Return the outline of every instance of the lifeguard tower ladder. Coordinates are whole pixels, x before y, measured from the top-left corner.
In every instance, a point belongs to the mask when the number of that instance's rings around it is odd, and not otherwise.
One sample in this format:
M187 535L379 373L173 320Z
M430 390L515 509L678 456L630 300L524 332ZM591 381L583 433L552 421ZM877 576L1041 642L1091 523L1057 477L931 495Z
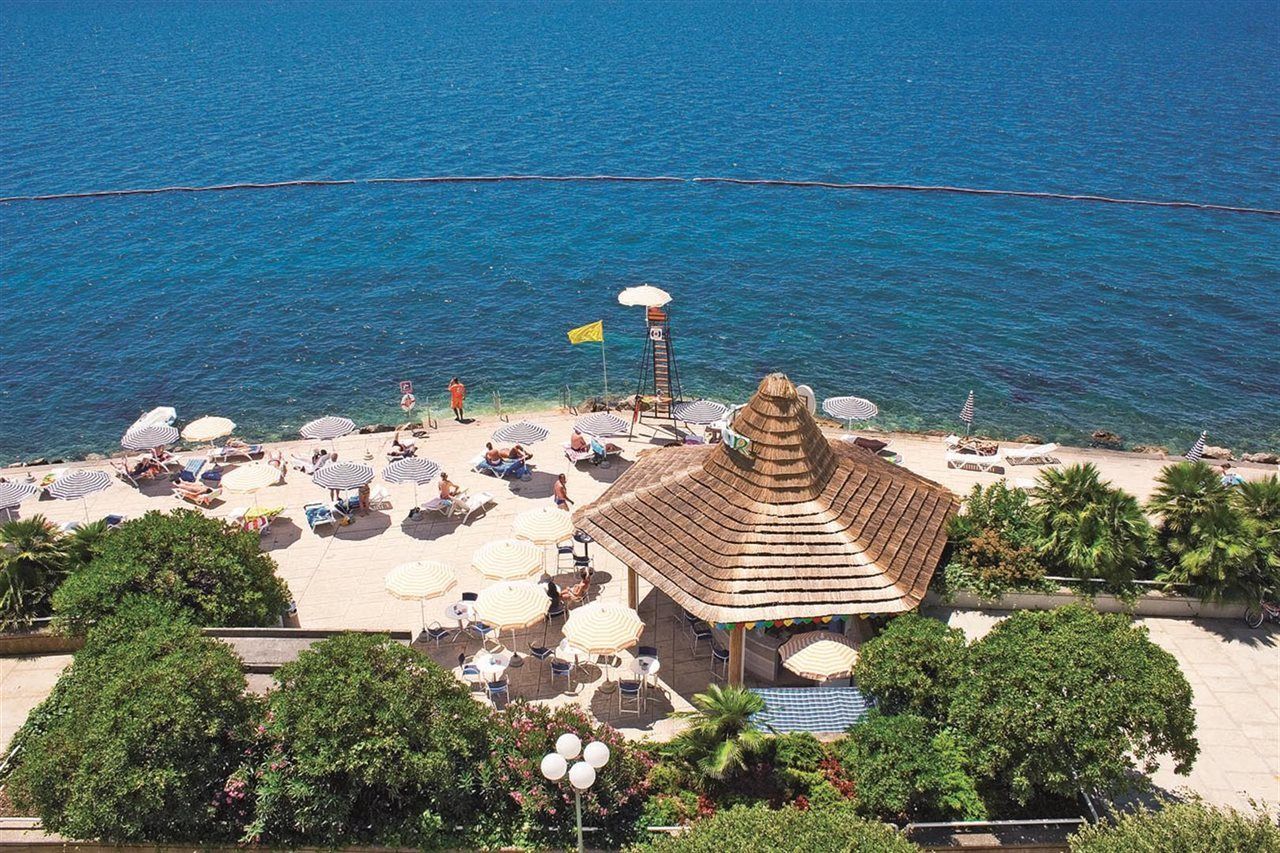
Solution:
M637 405L637 416L633 417L633 427L640 421L658 422L676 427L671 407L682 400L679 376L671 333L669 314L661 307L650 307L646 309L647 335L640 368L640 376L636 393L642 404Z

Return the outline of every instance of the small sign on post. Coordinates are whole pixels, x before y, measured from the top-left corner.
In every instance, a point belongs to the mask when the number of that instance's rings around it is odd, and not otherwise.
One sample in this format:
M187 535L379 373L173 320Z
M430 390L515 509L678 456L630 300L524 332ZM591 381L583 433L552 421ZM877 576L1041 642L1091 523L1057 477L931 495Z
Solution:
M399 383L399 387L402 395L400 402L400 406L403 411L407 413L413 409L416 403L416 398L413 393L413 386L412 381L404 380Z
M751 441L747 438L726 427L721 430L721 442L731 450L740 454L748 458L752 456L751 447Z

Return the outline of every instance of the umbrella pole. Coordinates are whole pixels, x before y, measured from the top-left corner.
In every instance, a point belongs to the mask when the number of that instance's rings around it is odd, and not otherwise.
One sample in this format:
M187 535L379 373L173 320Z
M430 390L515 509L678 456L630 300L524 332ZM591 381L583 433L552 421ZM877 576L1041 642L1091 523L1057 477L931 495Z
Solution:
M425 603L423 598L419 598L420 606L420 614L422 627L421 628L421 634L425 634L426 630L425 615Z

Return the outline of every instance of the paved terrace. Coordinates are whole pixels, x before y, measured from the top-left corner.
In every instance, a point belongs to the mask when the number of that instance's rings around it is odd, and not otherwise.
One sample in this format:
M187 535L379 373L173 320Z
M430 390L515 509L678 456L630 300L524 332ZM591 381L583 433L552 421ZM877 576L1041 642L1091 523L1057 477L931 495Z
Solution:
M551 429L552 438L533 447L535 475L528 481L502 481L472 471L469 466L500 421L489 415L465 425L446 420L418 442L419 455L441 463L453 480L474 494L485 490L495 496L493 505L466 523L429 514L412 521L406 519L414 500L413 486L373 482L390 490L392 507L356 517L351 525L318 535L308 530L300 507L328 496L299 471L290 471L285 483L262 490L256 498L261 506L285 506L284 515L262 539L297 602L301 628L415 630L421 626L418 603L395 600L384 589L385 574L400 562L439 559L455 567L460 582L448 597L426 603L426 620L450 624L443 611L461 591L479 591L491 582L470 568L470 557L482 544L509 536L515 515L549 503L554 476L567 471L570 497L580 505L597 498L642 450L672 440L670 434L643 427L635 439L614 439L626 452L608 468L570 464L561 453L575 416L545 412L525 416ZM1154 638L1177 655L1196 690L1204 750L1191 785L1218 802L1240 803L1240 790L1276 802L1280 755L1280 664L1275 653L1276 633L1235 637L1229 629L1208 628L1177 620L1151 620ZM561 680L552 687L546 665L533 660L510 673L513 693L554 703L578 702L631 736L668 735L673 724L663 718L673 709L687 709L689 697L713 679L706 642L695 655L670 600L642 581L640 614L648 626L642 643L657 646L662 657L661 690L639 715L619 715L616 693L600 691L604 673L595 664L585 667L572 693ZM20 508L24 516L39 513L56 522L99 518L111 512L132 517L181 505L163 482L136 488L119 480L110 489L81 501L30 500ZM0 737L6 740L31 708L49 689L66 659L48 658L0 663ZM906 466L963 494L974 484L995 482L1002 475L946 468L941 439L895 434L893 444ZM1057 455L1063 463L1093 461L1112 482L1145 500L1164 459L1065 447ZM366 461L381 471L391 434L345 436L334 443L340 459ZM601 549L593 546L599 599L625 603L625 569ZM423 646L441 664L456 667L458 653L475 651L477 642ZM521 632L515 647L523 651L532 640L554 645L560 639L558 622ZM217 517L250 504L253 498L235 495L206 511ZM1037 465L1011 467L1006 474L1014 482L1035 477ZM278 444L286 453L308 455L315 442L299 441ZM0 471L5 476L43 475L49 467ZM71 468L106 468L106 461L67 465ZM1268 473L1261 468L1239 467L1245 477ZM431 485L418 490L421 501L434 495Z

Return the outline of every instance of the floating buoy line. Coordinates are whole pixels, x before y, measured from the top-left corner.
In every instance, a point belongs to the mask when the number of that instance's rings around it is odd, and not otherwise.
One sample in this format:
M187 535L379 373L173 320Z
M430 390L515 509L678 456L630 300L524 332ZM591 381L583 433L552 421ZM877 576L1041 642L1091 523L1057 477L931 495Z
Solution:
M470 184L532 182L561 183L647 183L729 185L755 187L803 188L840 191L925 193L1020 198L1146 207L1183 209L1274 217L1280 217L1280 209L1273 209L1182 200L1140 199L1089 194L1000 189L961 186L723 177L643 176L601 174L578 175L503 174L499 175L452 175L342 179L300 179L265 182L240 182L204 185L184 185L6 196L0 197L0 204L187 193L203 193L309 187L369 186L393 184Z

